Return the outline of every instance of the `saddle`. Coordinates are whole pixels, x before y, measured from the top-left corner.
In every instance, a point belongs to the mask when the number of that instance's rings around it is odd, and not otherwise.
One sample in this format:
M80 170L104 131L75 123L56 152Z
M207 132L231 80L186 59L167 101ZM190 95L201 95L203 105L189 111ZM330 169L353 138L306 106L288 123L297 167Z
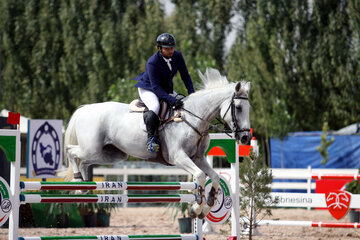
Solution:
M160 103L160 109L159 113L160 123L160 128L167 123L173 121L178 122L182 121L183 115L183 113L181 113L172 109L166 101L161 100ZM138 99L135 99L130 103L129 108L130 112L146 112L150 110L147 107L143 102L139 96ZM180 98L182 98L181 95ZM173 117L168 117L171 116Z

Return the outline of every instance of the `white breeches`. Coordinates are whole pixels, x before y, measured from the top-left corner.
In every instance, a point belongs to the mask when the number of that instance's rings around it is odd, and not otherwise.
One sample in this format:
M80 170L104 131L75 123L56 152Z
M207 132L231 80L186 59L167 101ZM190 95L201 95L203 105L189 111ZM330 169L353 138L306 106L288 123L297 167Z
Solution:
M158 97L151 91L146 89L140 88L138 88L139 95L144 104L146 105L148 109L152 111L158 115L160 110L160 103ZM173 90L173 95L175 96L178 94L174 91Z
M160 106L159 100L157 96L151 91L146 89L140 88L138 88L139 95L141 99L147 107L148 109L152 111L158 115L159 114Z

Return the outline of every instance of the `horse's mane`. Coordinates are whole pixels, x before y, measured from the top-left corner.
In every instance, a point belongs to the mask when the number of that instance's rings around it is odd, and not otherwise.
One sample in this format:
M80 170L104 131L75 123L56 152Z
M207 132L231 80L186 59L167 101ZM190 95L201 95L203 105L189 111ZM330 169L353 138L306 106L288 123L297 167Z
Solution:
M209 89L220 88L228 85L229 83L226 77L221 75L219 71L217 69L211 68L207 68L204 74L201 73L199 69L198 72L199 76L203 82L204 85L203 85L202 89L207 90Z

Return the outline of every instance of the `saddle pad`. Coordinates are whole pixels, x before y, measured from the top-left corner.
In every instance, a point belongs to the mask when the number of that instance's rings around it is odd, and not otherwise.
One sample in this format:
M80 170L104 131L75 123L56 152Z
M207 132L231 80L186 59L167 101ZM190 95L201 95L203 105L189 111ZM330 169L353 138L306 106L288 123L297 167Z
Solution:
M129 106L129 110L132 112L144 112L146 107L144 106L146 105L142 106L139 106L138 102L139 103L138 99L134 99L130 104Z

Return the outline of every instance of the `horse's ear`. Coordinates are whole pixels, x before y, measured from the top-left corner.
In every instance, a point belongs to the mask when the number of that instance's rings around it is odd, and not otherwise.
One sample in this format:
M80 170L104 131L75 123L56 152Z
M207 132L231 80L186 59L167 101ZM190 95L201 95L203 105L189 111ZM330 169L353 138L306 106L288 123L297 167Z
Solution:
M244 87L245 92L248 94L249 94L251 84L249 83L251 82L247 82Z
M235 90L237 94L240 90L241 88L241 84L239 81L236 85Z

